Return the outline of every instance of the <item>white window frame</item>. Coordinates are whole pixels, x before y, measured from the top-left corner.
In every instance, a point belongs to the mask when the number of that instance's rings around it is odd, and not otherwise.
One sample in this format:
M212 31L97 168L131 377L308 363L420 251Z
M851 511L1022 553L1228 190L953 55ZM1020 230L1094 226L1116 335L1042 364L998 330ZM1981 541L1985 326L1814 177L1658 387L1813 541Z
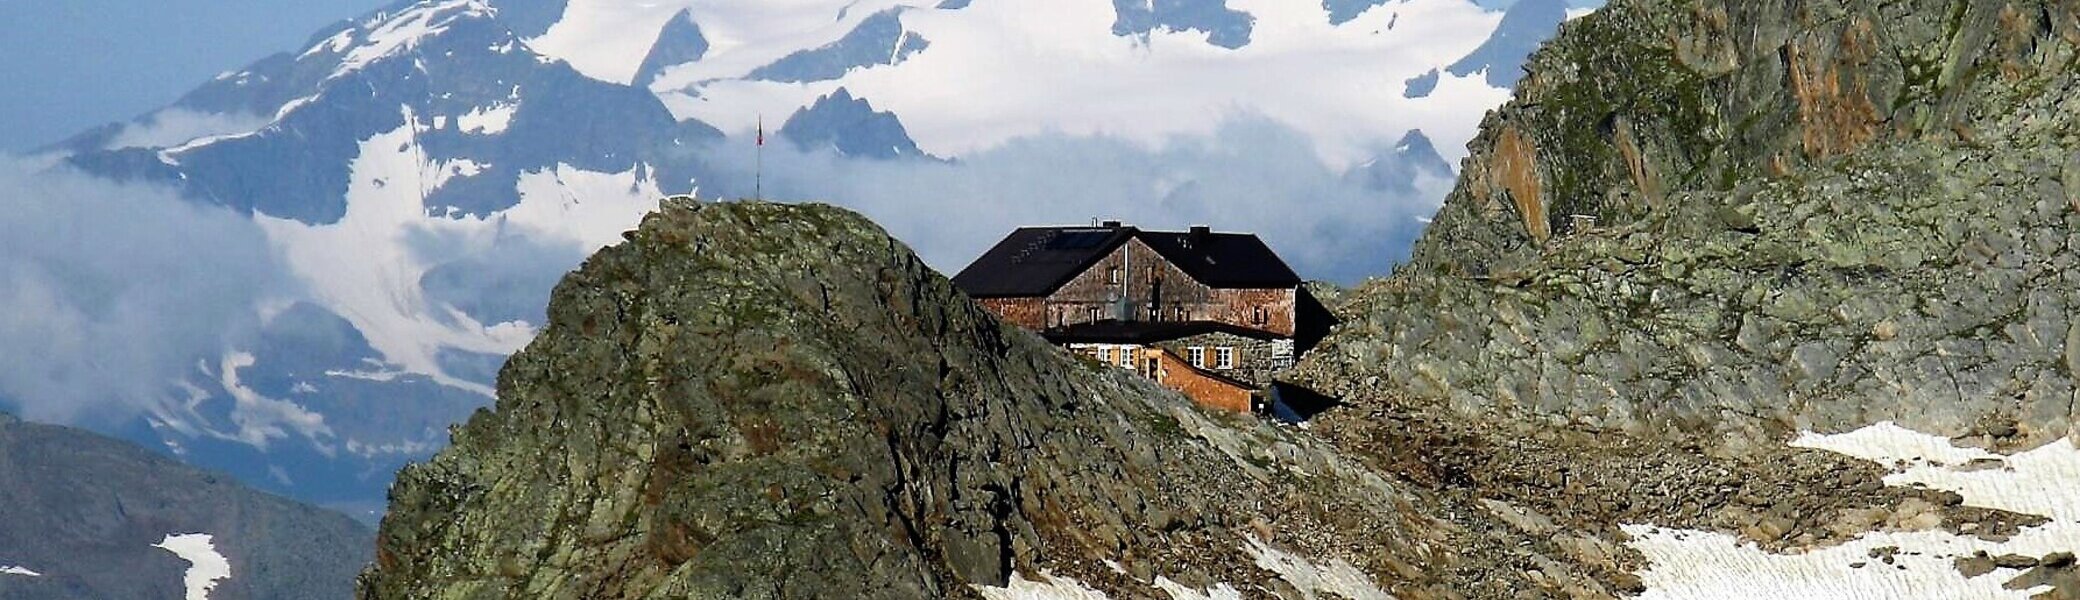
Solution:
M1221 370L1227 370L1235 368L1235 348L1228 346L1224 346L1216 348L1216 357L1215 368Z
M1103 363L1112 365L1115 361L1115 349L1109 346L1099 347L1099 360Z
M1187 348L1188 361L1193 367L1205 369L1206 348L1202 346L1192 346Z

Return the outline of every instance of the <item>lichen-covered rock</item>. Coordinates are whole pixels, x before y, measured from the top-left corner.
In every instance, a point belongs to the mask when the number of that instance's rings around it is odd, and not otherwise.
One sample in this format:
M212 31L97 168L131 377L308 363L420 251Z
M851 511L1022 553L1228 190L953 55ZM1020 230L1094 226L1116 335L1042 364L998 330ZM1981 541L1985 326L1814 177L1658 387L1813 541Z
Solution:
M1673 431L1705 432L1729 448L1773 444L1802 429L1837 430L1883 420L1999 446L2030 446L2074 432L2080 324L2069 317L2080 291L2080 91L2073 67L2080 54L2080 8L2070 2L1981 0L1739 2L1727 0L1622 0L1570 24L1533 61L1515 100L1489 117L1461 179L1406 266L1345 296L1346 324L1296 376L1364 402L1366 378L1469 417L1542 426L1557 424L1660 435Z

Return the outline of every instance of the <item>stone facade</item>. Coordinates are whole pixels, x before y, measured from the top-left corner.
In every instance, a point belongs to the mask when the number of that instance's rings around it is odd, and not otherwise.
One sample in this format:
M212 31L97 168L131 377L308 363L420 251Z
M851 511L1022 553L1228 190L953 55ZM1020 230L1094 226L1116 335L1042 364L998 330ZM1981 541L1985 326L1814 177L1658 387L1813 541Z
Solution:
M1270 385L1273 374L1293 366L1296 356L1294 339L1286 338L1256 338L1228 333L1211 333L1161 342L1155 345L1175 354L1194 366L1259 387ZM1195 356L1200 357L1200 361L1192 362ZM1226 353L1226 361L1221 360Z
M1045 298L1030 297L1026 298L1013 297L1011 298L976 298L976 302L1008 323L1031 330L1039 330L1044 328L1048 322Z
M1296 333L1297 287L1262 289L1217 289L1197 281L1140 240L1134 239L1125 243L1046 297L1037 308L1023 301L1034 300L1002 298L985 300L984 305L1017 325L1038 329L1060 328L1111 320L1133 322L1172 322L1209 321L1262 330L1289 338ZM1039 326L1032 325L1032 314L1036 311L1043 315Z

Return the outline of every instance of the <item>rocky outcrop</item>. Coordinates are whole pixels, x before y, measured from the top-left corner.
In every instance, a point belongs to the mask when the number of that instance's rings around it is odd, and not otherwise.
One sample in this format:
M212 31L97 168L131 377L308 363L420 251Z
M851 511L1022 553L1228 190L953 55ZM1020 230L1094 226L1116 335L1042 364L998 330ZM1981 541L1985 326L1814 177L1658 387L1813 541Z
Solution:
M1883 487L1879 468L1826 453L1787 449L1723 460L1692 444L1556 430L1527 435L1434 412L1345 410L1375 428L1328 428L1328 440L1234 415L1214 415L1144 379L1075 357L992 317L866 219L829 206L670 201L620 245L600 252L558 286L544 332L501 372L499 404L456 431L452 448L400 476L361 598L511 597L880 598L1002 597L1011 589L1102 592L1113 598L1175 598L1169 591L1238 592L1252 598L1506 598L1529 592L1605 598L1640 590L1641 556L1623 546L1626 521L1748 530L1774 546L1842 539L1838 514L1861 514L1861 523L2012 531L2028 518L1959 506L1955 494Z
M1469 548L1469 529L1422 508L1451 503L1337 457L1322 444L1237 416L1213 416L1143 379L1074 357L992 317L878 228L855 214L826 206L670 201L620 245L600 252L557 288L544 332L501 372L498 406L457 429L451 449L401 474L362 598L538 597L867 598L971 597L981 588L1058 574L1127 598L1158 596L1157 579L1199 590L1220 586L1297 598L1320 583L1258 567L1251 553L1362 567L1388 589L1450 591L1480 572L1453 573L1415 565ZM1469 504L1460 514L1487 529L1497 525Z
M336 599L350 597L357 566L369 560L372 538L366 527L342 515L245 488L224 475L202 471L120 441L69 428L28 423L0 413L0 554L0 598L24 600L190 599L184 579L191 563L160 545L173 536L207 535L209 549L228 563L229 575L215 581L208 597L218 600L258 600L282 598Z
M1535 56L1513 102L1490 115L1455 189L1405 267L1346 296L1346 325L1302 369L1300 378L1364 402L1393 395L1487 422L1569 426L1646 435L1693 431L1728 449L1776 443L1800 429L1838 430L1882 420L1998 446L2031 446L2074 432L2080 325L2068 316L2080 296L2080 125L2073 66L2080 54L2080 17L2072 3L1976 0L1760 2L1624 0L1565 26L1559 38Z
M1390 278L1333 296L1345 324L1290 377L1345 401L1302 432L1207 413L1141 379L1072 357L993 319L868 221L832 207L674 201L559 285L542 335L500 373L499 404L456 431L452 448L401 475L362 598L565 597L1011 597L1005 588L1070 597L1605 598L1645 592L1647 563L1625 526L1733 534L1766 550L1818 549L1884 530L2007 539L2042 530L2048 518L1966 506L1960 493L1885 484L1891 466L1782 443L1795 431L1848 429L1886 418L1975 445L2019 448L2072 432L2080 327L2065 316L2079 286L2080 179L2070 66L2080 28L2070 5L1994 1L1770 2L1623 0L1573 23L1533 61L1517 100L1491 117L1455 190L1408 264ZM2072 586L2068 554L1943 557L1960 572L2000 573L2014 585Z

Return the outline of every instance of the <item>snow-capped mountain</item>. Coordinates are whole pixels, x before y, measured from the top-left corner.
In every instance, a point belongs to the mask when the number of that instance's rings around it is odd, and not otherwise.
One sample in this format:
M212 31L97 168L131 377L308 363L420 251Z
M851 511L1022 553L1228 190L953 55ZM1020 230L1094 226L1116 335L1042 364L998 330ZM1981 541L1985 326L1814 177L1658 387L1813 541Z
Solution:
M943 270L955 268L1012 225L1117 216L1157 226L1200 222L1260 232L1308 274L1343 279L1385 268L1349 258L1398 253L1449 186L1451 169L1486 109L1505 101L1523 55L1573 10L1553 0L1489 7L1467 0L978 0L423 0L403 2L315 35L307 47L225 73L162 111L85 133L53 149L69 167L105 178L170 187L195 200L232 209L256 222L295 288L255 299L259 328L201 353L158 397L143 399L147 422L127 435L298 498L349 507L377 507L394 469L445 444L447 427L487 401L502 358L526 344L537 330L549 287L584 255L614 241L665 194L823 199L858 207L888 224Z

